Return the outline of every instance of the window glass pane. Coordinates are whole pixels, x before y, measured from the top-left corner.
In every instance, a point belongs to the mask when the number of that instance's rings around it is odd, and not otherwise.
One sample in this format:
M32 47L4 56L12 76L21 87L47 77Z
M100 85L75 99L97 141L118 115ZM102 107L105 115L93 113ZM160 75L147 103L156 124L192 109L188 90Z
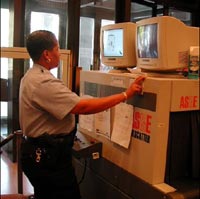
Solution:
M6 79L8 79L8 59L6 58L1 58L1 78Z
M80 24L79 46L79 66L81 66L83 70L96 70L100 69L100 58L100 33L100 29L102 25L104 25L114 23L115 17L115 0L97 1L92 1L88 3L87 1L83 0L81 0L80 15L81 15ZM87 46L90 45L89 47Z
M8 108L8 104L7 99L5 99L7 95L6 96L7 90L8 71L8 59L6 58L1 58L1 66L0 70L1 78L1 102L0 106L1 110L1 136L3 136L7 135L7 126ZM5 9L1 8L1 47L8 47L9 45L9 9Z
M148 6L140 4L133 2L135 3L131 3L131 21L134 22L135 22L142 19L148 18L152 16L152 8Z
M79 66L81 66L83 70L90 70L91 66L93 62L93 52L94 34L94 20L93 18L81 17L80 18L80 36L79 53Z
M1 47L8 47L9 45L9 10L7 9L2 9L1 7Z
M173 9L169 9L169 16L172 16L180 20L187 25L191 25L192 21L191 23L191 14L190 12L186 12Z
M47 13L37 12L31 12L31 32L36 30L43 29L48 30L52 32L56 35L57 39L58 39L59 31L59 16L56 14Z
M6 135L7 133L7 125L8 109L7 95L8 91L8 59L6 58L1 58L1 93L2 91L1 96L1 136Z
M59 32L59 15L57 14L46 13L40 12L31 12L31 32L35 31L36 30L48 30L54 33L58 40ZM58 77L58 68L55 68L51 70L51 73L56 77ZM32 62L30 65L32 66Z
M109 25L110 24L114 24L115 23L114 20L110 20L102 19L101 22L101 26Z

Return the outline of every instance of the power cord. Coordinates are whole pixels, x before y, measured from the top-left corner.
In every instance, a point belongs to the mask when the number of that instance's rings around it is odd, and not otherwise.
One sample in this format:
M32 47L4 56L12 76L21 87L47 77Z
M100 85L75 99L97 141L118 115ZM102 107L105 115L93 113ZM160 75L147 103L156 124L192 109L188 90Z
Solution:
M80 185L84 179L86 173L87 161L88 160L84 159L84 168L82 176L79 182L77 183Z

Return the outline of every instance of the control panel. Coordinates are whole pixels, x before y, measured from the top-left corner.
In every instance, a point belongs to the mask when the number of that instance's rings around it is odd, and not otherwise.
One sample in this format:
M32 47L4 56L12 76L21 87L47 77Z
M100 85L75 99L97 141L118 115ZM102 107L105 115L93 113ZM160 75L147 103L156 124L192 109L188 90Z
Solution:
M79 159L82 158L89 158L96 159L100 158L100 157L102 153L102 142L100 142L93 138L80 132L77 132L75 137L74 144L72 148L72 152L73 156Z

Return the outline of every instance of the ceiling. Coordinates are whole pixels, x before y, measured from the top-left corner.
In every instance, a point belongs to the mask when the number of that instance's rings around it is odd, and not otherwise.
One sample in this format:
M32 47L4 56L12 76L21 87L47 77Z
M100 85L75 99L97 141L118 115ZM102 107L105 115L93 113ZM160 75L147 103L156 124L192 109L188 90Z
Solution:
M156 4L155 1L145 0L132 0L131 9L131 11L132 21L136 21L141 19L143 18L147 18L152 16L152 7ZM100 8L106 10L111 10L115 11L115 0L95 0L97 1L91 0L81 0L81 8L96 8L94 9ZM171 4L170 15L180 19L181 20L187 23L190 19L190 13L181 11L181 8L180 10L176 10L176 8ZM155 6L157 6L157 11L158 11L157 15L162 14L163 14L163 7L167 5L165 3L163 6L162 2L164 1L160 1L158 5Z
M137 3L131 6L134 8L130 9L134 12L138 12L146 10L148 8L145 6L152 6L156 4L159 6L157 7L163 6L161 7L166 6L179 9L180 10L188 11L192 12L195 11L199 11L200 7L200 1L198 0L157 0L131 0L132 3ZM115 9L115 0L81 0L81 6L93 6L102 8L107 9ZM68 1L66 0L56 0L59 1Z
M134 12L137 12L144 11L144 9L148 9L143 5L150 6L156 4L159 6L166 6L178 9L183 11L194 12L199 12L200 8L200 0L131 0L131 2L136 3L132 9L130 9ZM115 0L81 0L81 7L86 7L88 6L93 7L97 7L107 9L115 9ZM67 3L69 1L67 0L47 0L47 1L63 3Z

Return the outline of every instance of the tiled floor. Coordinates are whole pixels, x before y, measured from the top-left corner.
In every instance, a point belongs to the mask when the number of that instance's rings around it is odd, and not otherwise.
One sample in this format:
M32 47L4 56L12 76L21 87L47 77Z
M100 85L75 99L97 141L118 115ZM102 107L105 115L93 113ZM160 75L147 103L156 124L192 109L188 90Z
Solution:
M3 151L1 154L1 166L0 164L1 172L1 194L15 194L18 192L17 177L17 163L13 163L7 156L7 154ZM26 195L31 195L33 192L33 188L32 186L26 177L26 176L23 175L23 193Z

